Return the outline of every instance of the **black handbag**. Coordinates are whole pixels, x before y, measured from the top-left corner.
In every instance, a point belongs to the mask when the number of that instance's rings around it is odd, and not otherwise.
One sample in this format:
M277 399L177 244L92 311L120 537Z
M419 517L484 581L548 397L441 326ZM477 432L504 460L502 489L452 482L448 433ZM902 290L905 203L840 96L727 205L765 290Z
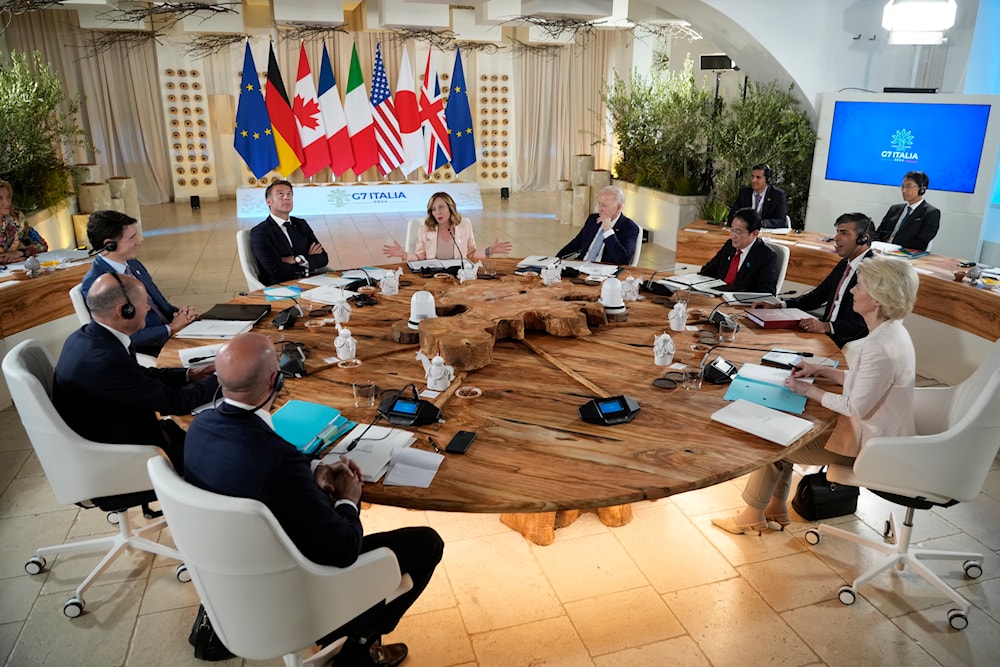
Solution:
M221 641L215 632L203 605L200 605L189 638L189 642L194 648L194 654L197 659L209 661L218 661L225 660L234 656Z
M842 516L854 513L857 507L857 500L860 492L858 487L840 484L827 480L825 466L821 471L803 476L799 482L794 496L792 500L792 507L799 515L808 520L813 521Z

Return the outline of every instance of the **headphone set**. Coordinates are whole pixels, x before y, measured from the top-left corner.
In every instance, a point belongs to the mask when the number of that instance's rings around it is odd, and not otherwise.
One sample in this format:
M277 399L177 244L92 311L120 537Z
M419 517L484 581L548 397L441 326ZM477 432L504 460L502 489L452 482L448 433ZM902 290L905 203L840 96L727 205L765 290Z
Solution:
M864 231L857 235L856 240L856 245L868 245L872 240L876 230L873 222L871 218L865 215L866 226Z
M127 293L125 286L119 275L116 271L111 271L110 273L118 283L126 302L121 309L121 315L123 319L130 320L134 318L137 312Z
M926 192L929 185L929 179L925 173L920 171L915 171L907 175L918 187L918 195L923 196Z
M102 252L113 252L117 250L118 244L117 242L112 240L107 240L103 247L99 248L95 248L88 252L89 255L94 255L98 254Z
M771 174L771 170L770 166L766 163L762 163L752 167L751 171L758 170L762 170L764 175L765 181L768 184L770 184Z

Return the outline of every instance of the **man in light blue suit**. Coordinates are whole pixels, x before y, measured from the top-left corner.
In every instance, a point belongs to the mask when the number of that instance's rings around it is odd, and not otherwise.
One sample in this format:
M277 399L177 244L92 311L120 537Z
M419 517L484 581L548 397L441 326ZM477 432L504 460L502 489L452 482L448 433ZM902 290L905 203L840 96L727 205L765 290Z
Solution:
M90 244L98 253L90 270L83 279L82 292L85 299L94 281L104 273L114 272L133 276L144 284L148 297L149 311L146 316L145 327L131 335L135 351L156 357L169 338L197 318L197 312L190 306L179 308L170 304L156 286L146 268L135 257L142 242L135 219L121 212L106 210L92 213L88 221L87 231Z

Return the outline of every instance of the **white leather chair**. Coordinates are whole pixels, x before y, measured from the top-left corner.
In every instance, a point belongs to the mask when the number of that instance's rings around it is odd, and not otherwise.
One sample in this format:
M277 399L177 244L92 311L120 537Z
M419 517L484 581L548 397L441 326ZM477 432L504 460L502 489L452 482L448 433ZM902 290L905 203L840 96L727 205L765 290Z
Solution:
M152 457L170 465L159 448L150 446L95 443L80 437L66 425L52 404L53 367L43 347L37 340L25 340L3 357L2 368L15 406L56 498L63 504L76 504L86 508L98 507L109 512L108 520L119 527L118 534L37 549L24 568L30 575L38 574L46 568L46 558L61 553L82 553L106 550L106 555L76 589L64 606L64 613L71 618L79 616L85 609L84 593L126 548L149 552L180 560L179 552L142 536L165 526L165 521L160 519L137 529L131 529L127 508L142 505L148 516L152 516L147 504L156 500L146 469L146 461ZM182 563L176 573L179 580L187 582L186 569Z
M891 514L882 536L888 540L873 540L824 524L806 532L805 537L810 544L818 544L822 535L829 534L887 554L888 558L840 589L839 598L845 604L852 604L861 585L888 569L909 567L958 606L947 613L950 625L958 631L966 627L970 604L921 561L928 560L960 560L966 577L974 579L982 575L983 554L913 548L910 544L915 510L949 506L977 499L1000 447L1000 343L999 339L978 369L961 384L951 387L916 388L915 393L916 436L872 438L861 452L853 467L829 466L827 477L833 482L865 487L877 495L907 508L901 531L897 535L895 519Z
M69 296L74 308L75 313L79 321L81 326L87 325L93 320L82 293L82 283L72 287L69 291ZM157 358L143 353L136 353L137 362L144 367L153 368L157 368Z
M781 243L771 241L764 239L767 246L774 251L778 259L779 271L775 289L775 293L781 293L783 284L787 271L790 255L790 251L788 247Z
M407 226L407 230L404 248L408 254L415 251L417 242L417 238L420 228L425 222L424 218L418 219L409 219Z
M644 231L642 226L637 224L639 231L630 265L633 266L637 266L641 255L642 247L643 243L642 243Z
M249 229L239 229L236 234L236 240L239 259L248 287L248 291L252 292L263 289L266 286L259 280L258 273L258 269L252 252Z
M269 510L259 501L221 495L202 490L181 479L166 460L151 459L147 467L174 541L183 557L217 635L231 652L248 659L265 660L282 656L289 667L303 664L299 652L374 605L412 589L410 576L401 577L396 557L385 547L361 555L349 568L322 567L303 557ZM307 662L329 656L340 644L336 643Z

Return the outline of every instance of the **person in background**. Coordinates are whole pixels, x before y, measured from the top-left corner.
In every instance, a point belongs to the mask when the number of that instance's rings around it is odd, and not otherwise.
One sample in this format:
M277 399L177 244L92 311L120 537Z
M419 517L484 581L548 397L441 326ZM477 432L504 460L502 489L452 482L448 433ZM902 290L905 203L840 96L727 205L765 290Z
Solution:
M38 232L29 225L23 213L13 208L13 187L8 181L0 180L0 264L8 264L22 261L28 257L48 250L48 245Z
M290 216L294 205L292 184L284 180L275 180L265 189L265 199L270 211L269 217L251 229L251 249L258 268L260 281L266 285L271 285L305 277L326 267L328 263L328 255L305 219Z
M414 252L409 253L396 241L383 247L384 254L388 257L399 257L403 262L430 259L482 259L509 253L511 249L511 242L497 239L489 246L481 250L477 249L472 223L460 214L452 197L447 192L438 192L431 196L427 205L427 216L422 227L418 233Z
M782 529L791 522L786 502L790 492L793 464L853 466L854 461L871 437L915 435L913 396L916 371L914 346L901 320L913 309L919 283L917 272L903 260L876 256L857 267L858 279L853 289L853 309L864 318L869 335L849 348L848 371L816 364L800 363L785 382L786 387L819 403L838 414L838 422L826 443L814 441L781 460L758 469L752 473L743 493L747 507L734 517L711 520L714 525L735 535L772 528ZM803 378L824 379L844 387L842 393L829 392Z
M133 343L137 352L156 357L169 338L198 318L196 310L189 306L178 308L168 301L154 283L148 270L136 257L142 242L136 219L121 212L106 210L92 213L88 219L87 232L89 241L93 249L98 252L90 269L82 281L82 293L85 300L95 280L104 274L111 272L133 276L142 282L145 288L149 308L145 316L145 326L133 332Z
M622 213L625 200L623 191L618 186L607 186L602 188L598 196L598 212L590 215L584 223L579 233L556 254L561 258L624 265L630 265L635 252L636 244L641 242L638 225Z
M730 210L728 221L731 224L736 212L744 208L749 207L755 210L761 218L761 227L766 228L784 228L788 226L787 215L787 200L786 193L781 189L770 184L771 172L769 165L763 163L754 165L751 169L751 185L740 188L737 199Z
M922 198L929 186L929 177L922 171L912 171L905 174L901 186L901 190L904 203L891 206L879 226L876 234L877 240L896 244L904 248L923 251L928 249L931 242L938 232L940 224L940 211Z
M730 238L710 261L700 269L699 274L723 280L727 283L728 289L732 291L758 292L775 294L779 269L777 255L759 236L761 221L756 211L751 208L745 208L736 212L732 220L730 230Z

